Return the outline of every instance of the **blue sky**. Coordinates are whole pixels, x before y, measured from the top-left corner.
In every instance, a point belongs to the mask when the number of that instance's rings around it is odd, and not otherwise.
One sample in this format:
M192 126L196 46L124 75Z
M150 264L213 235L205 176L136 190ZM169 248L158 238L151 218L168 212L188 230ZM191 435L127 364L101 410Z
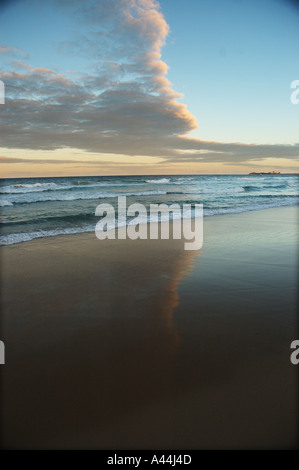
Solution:
M0 155L7 175L69 174L73 173L96 174L100 168L103 173L136 173L245 172L253 169L295 171L298 167L299 145L299 106L290 102L290 83L299 78L299 9L294 2L278 0L162 0L158 3L154 0L90 0L83 2L72 0L15 0L1 3L0 12L0 65L6 89L6 104L0 108L3 135Z
M163 52L163 58L170 66L169 77L177 89L184 92L184 100L191 112L197 116L200 128L193 134L200 138L230 142L237 141L252 143L294 143L298 141L299 109L289 103L289 83L299 75L299 12L288 1L258 0L245 1L227 0L205 0L184 2L187 8L182 8L182 2L169 0L161 1L165 17L172 29Z

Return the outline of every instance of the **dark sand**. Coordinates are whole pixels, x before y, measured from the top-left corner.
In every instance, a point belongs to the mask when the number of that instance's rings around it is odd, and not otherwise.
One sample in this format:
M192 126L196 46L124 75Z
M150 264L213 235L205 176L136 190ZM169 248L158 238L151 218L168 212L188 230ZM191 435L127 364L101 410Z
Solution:
M50 238L2 248L1 252L2 278L2 338L6 346L6 364L1 366L2 410L1 418L2 444L3 448L29 448L162 449L249 448L274 449L293 448L297 445L298 399L297 379L299 367L290 363L290 342L299 338L296 319L297 257L297 209L289 207L241 214L204 218L204 247L198 252L183 251L183 241L99 241L91 234Z

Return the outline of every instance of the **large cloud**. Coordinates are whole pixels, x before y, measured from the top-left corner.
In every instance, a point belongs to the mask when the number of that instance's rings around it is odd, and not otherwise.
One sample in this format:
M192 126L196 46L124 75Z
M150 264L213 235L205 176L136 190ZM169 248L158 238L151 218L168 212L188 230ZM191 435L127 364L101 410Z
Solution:
M183 137L197 127L196 119L179 100L182 96L175 92L166 76L168 67L161 59L161 49L167 36L169 28L155 0L89 0L85 2L76 2L72 0L61 0L58 7L66 9L84 26L89 25L88 34L77 34L75 38L60 45L60 50L65 53L86 54L90 60L90 73L67 75L48 69L31 67L19 61L12 62L15 69L7 70L0 77L6 85L6 105L0 109L2 121L0 133L3 147L47 150L68 147L92 152L137 155L163 156L168 161L192 161L201 160L219 162L238 162L267 157L278 157L295 158L299 156L299 146L229 144L204 141Z

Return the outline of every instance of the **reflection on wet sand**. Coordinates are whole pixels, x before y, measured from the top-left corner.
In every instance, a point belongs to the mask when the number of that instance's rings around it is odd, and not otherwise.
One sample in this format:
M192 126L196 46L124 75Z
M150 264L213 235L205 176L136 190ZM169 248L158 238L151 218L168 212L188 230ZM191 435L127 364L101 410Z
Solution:
M36 448L177 449L229 448L270 449L295 448L297 441L298 384L296 367L290 363L290 344L297 336L297 239L296 208L283 208L235 215L208 218L205 222L205 242L200 253L184 251L180 240L109 241L103 244L89 235L44 240L2 249L2 317L4 330L1 336L6 346L6 363L2 370L2 435L6 447Z
M175 366L180 342L178 330L173 323L173 310L178 304L177 286L190 269L196 252L182 250L182 241L125 241L116 243L109 241L103 245L89 236L83 236L78 250L78 237L59 238L52 244L37 242L4 250L3 255L6 275L4 285L4 335L8 353L8 364L3 373L3 439L8 446L35 447L68 446L115 447L127 439L136 441L141 430L130 426L130 416L146 412L153 406L158 406L174 394ZM14 296L15 288L19 293L18 297ZM127 423L123 432L121 423ZM154 432L150 424L149 433Z
M181 253L174 264L173 269L169 275L169 279L165 286L164 295L162 296L159 311L161 318L166 320L166 325L169 331L177 331L173 320L173 316L174 310L179 304L179 299L178 288L182 280L192 272L193 265L194 259L199 257L200 252L194 251L186 251Z

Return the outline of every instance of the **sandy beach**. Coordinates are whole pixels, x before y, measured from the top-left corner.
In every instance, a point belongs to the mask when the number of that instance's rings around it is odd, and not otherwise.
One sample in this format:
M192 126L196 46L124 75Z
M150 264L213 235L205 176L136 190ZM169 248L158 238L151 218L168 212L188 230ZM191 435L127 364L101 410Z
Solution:
M289 449L298 446L298 368L290 363L290 343L298 337L297 308L298 236L297 232L298 210L295 206L204 218L204 244L200 251L183 251L183 240L98 240L93 233L53 237L1 248L2 308L1 338L6 346L6 364L1 367L1 435L3 448L44 449L64 448L73 449L216 449Z

